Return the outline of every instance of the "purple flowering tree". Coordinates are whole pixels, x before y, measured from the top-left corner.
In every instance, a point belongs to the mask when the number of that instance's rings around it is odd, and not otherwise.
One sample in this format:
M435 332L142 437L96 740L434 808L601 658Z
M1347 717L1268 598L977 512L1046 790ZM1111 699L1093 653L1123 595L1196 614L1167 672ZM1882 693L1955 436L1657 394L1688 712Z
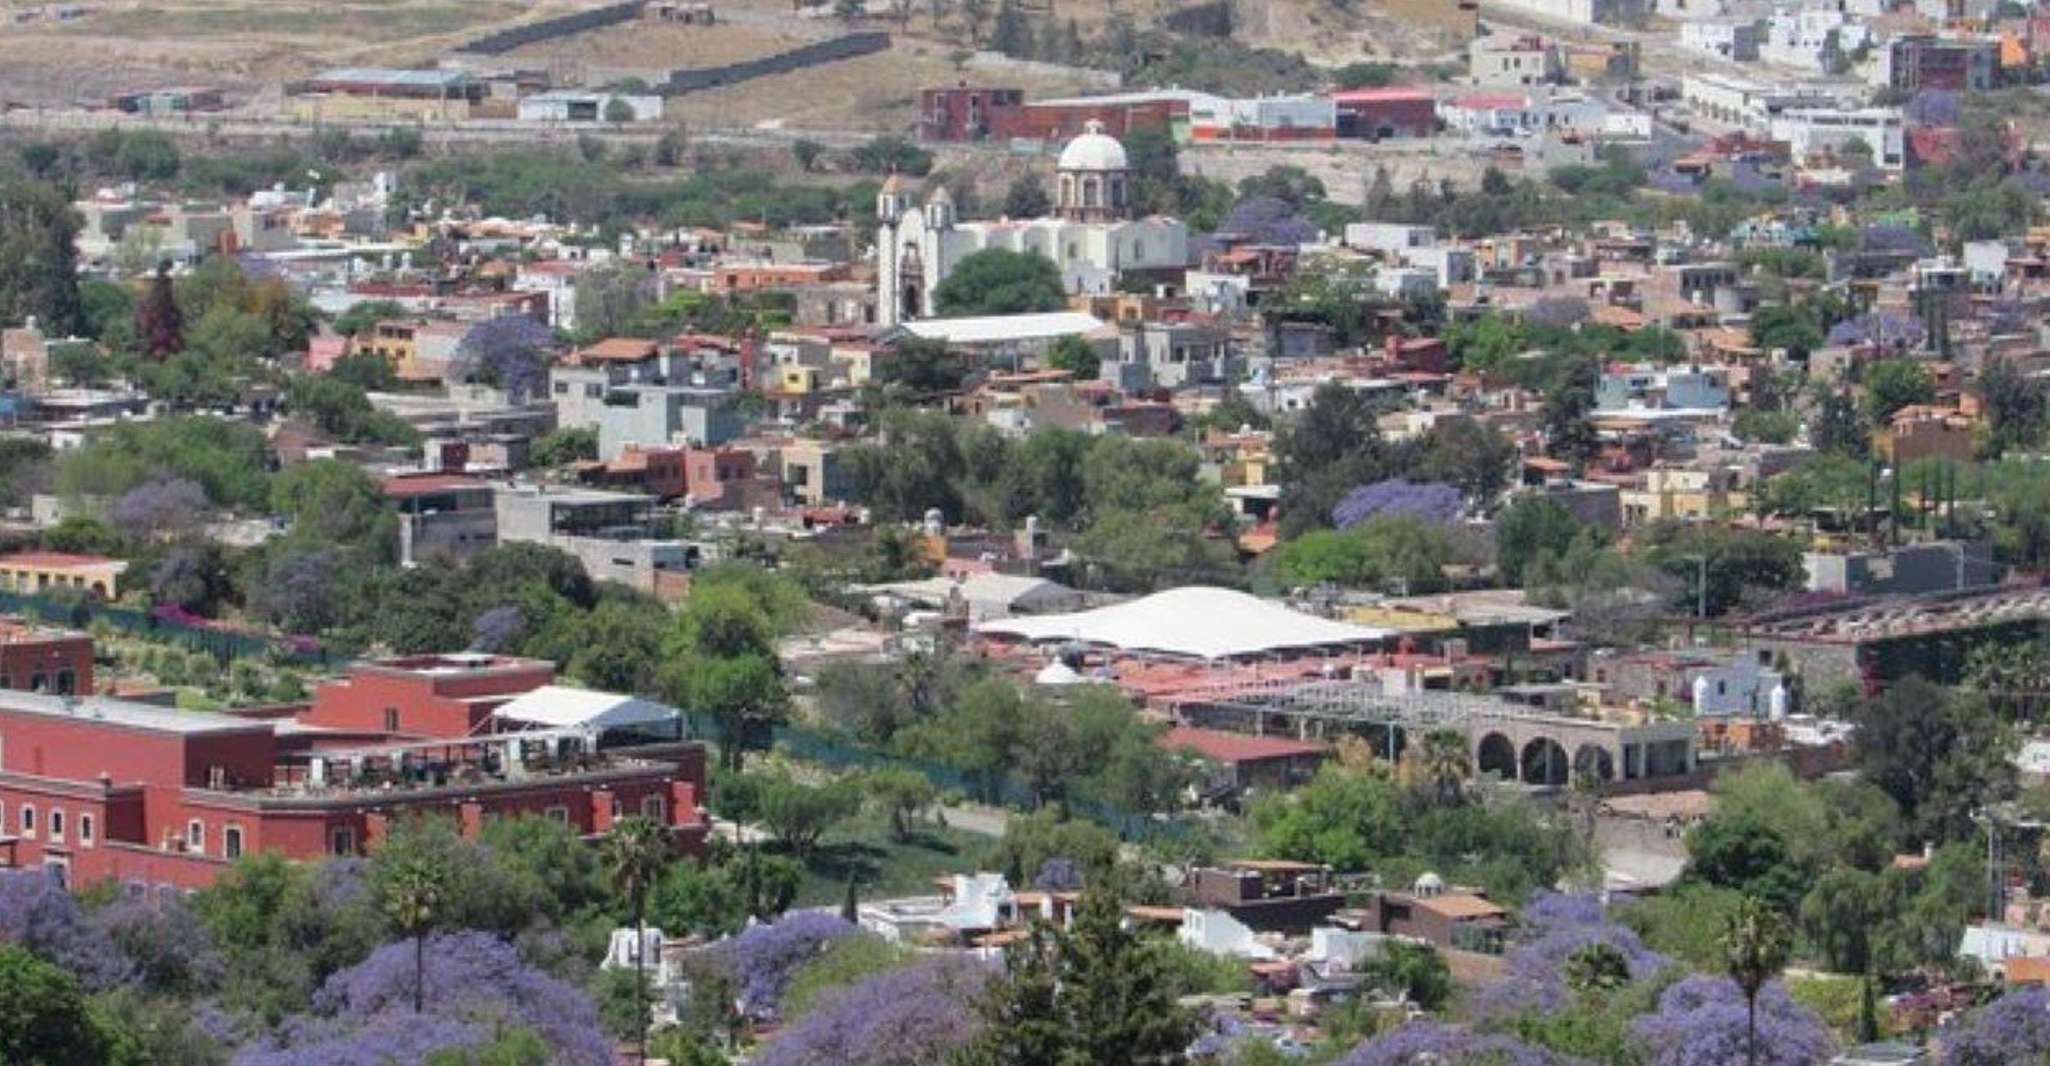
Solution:
M480 613L472 622L472 637L469 647L472 651L495 653L512 651L524 635L526 627L524 616L518 607L509 604L490 608Z
M315 992L310 1013L288 1020L273 1039L238 1056L236 1066L267 1066L303 1063L374 1066L389 1061L415 1063L430 1050L476 1047L505 1027L531 1028L554 1049L554 1062L579 1066L610 1066L611 1048L592 1000L579 989L526 963L511 943L485 932L468 931L430 936L425 945L426 994L423 1014L413 1013L414 956L411 942L385 944L356 966L336 972Z
M2013 992L1949 1025L1939 1036L1938 1043L1945 1066L1991 1066L2042 1061L2050 1052L2050 989L2034 987Z
M503 389L511 402L520 403L545 392L548 362L556 340L548 326L525 314L507 314L484 320L468 331L459 344L446 374L450 381L466 380Z
M1926 89L1917 92L1903 107L1903 115L1909 123L1914 125L1944 127L1958 125L1961 113L1959 94L1950 90Z
M138 540L168 538L191 529L202 520L212 507L204 489L194 481L182 478L153 479L135 487L118 497L108 506L107 518L124 536Z
M1897 312L1874 312L1856 316L1836 324L1828 333L1827 342L1832 345L1851 345L1864 344L1900 349L1916 347L1923 343L1925 328L1921 320L1914 315Z
M916 1066L945 1060L949 1052L972 1040L981 1022L971 1004L993 972L988 965L964 956L942 956L871 976L832 993L791 1028L775 1036L751 1061L758 1066Z
M1333 507L1332 516L1335 525L1342 530L1377 517L1399 515L1413 517L1433 525L1448 525L1458 518L1465 506L1463 496L1455 486L1439 483L1414 483L1402 478L1394 478L1354 488Z
M1745 1061L1747 1046L1747 1003L1738 985L1727 977L1692 975L1674 984L1661 995L1657 1012L1637 1018L1631 1030L1647 1056L1647 1066L1720 1066ZM1818 1066L1832 1058L1836 1047L1828 1028L1816 1015L1792 1001L1783 984L1776 981L1763 986L1758 997L1758 1066Z
M1256 244L1291 246L1316 241L1318 234L1318 227L1295 211L1288 202L1274 196L1254 196L1239 201L1219 225L1218 232L1238 235Z
M1522 913L1523 927L1514 946L1504 956L1504 979L1483 989L1475 998L1474 1011L1478 1018L1499 1018L1564 1009L1573 998L1562 973L1566 963L1582 950L1597 943L1613 948L1622 956L1632 981L1648 980L1672 963L1667 957L1646 947L1633 930L1607 920L1598 901L1590 895L1541 892L1534 896Z
M317 634L326 630L337 618L337 590L342 562L339 551L329 548L316 548L282 556L270 563L261 599L264 612L270 620L288 633Z
M723 971L737 986L741 1010L754 1017L774 1018L782 996L796 972L829 945L859 932L859 927L833 914L816 911L791 913L772 923L753 926L709 949L709 961Z
M52 876L40 870L0 870L0 939L15 943L47 961L71 972L88 990L106 990L130 979L133 971L128 959L104 931L90 922L69 890Z
M133 976L151 990L176 995L189 995L217 988L226 971L224 959L216 949L205 926L180 895L154 897L127 897L102 907L90 919L126 959Z
M233 1066L413 1066L437 1052L477 1049L490 1041L492 1033L486 1025L431 1015L384 1014L350 1027L339 1019L293 1020L279 1044L247 1047L233 1058Z
M1579 1061L1499 1035L1477 1033L1469 1029L1430 1020L1414 1020L1365 1042L1337 1062L1337 1066L1461 1066L1467 1064L1494 1066L1573 1066Z
M1591 312L1587 301L1576 297L1545 297L1534 302L1525 312L1524 320L1531 325L1552 328L1569 328L1587 319Z

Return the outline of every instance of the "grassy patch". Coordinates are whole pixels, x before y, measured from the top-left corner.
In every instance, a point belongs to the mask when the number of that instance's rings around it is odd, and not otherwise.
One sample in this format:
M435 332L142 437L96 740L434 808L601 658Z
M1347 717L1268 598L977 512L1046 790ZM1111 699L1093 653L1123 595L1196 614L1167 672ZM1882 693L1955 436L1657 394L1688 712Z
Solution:
M862 900L935 893L932 877L974 871L991 843L989 837L950 828L927 826L906 842L892 838L886 818L864 814L832 830L807 865L806 878L797 897L796 906L826 906L842 901L850 875L857 879Z

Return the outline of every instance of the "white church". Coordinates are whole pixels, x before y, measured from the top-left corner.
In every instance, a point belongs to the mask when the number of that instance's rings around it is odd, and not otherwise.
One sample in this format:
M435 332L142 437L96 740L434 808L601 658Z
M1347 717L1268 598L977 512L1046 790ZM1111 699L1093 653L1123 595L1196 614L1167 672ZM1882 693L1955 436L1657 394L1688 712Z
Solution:
M935 315L934 293L963 257L991 248L1040 254L1056 262L1068 293L1107 294L1123 271L1181 271L1188 263L1188 234L1183 222L1166 217L1131 218L1134 182L1123 145L1093 120L1062 150L1056 165L1055 216L1050 218L965 223L956 219L951 196L942 185L919 207L914 205L904 178L894 175L885 182L878 198L877 269L878 323L887 327Z

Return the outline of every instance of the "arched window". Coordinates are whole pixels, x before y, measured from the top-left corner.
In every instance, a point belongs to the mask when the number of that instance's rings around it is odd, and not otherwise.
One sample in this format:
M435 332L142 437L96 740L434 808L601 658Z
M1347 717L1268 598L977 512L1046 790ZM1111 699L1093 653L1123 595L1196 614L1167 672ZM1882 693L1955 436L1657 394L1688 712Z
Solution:
M1100 179L1092 176L1083 179L1082 186L1082 208L1098 208L1101 204L1101 194Z

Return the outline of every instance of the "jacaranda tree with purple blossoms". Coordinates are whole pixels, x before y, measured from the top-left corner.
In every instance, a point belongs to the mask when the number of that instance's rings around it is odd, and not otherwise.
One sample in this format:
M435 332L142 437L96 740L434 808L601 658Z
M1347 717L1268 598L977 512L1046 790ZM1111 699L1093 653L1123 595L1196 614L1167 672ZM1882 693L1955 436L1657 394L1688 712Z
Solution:
M808 911L787 915L772 923L754 926L709 950L710 960L734 982L738 989L741 1009L749 1015L762 1018L775 1018L783 992L796 972L820 953L828 944L859 934L859 928L829 913Z
M90 922L74 896L60 881L42 870L0 870L0 941L10 942L71 973L89 991L105 990L132 979L132 963L103 929Z
M1630 1030L1642 1049L1646 1066L1726 1066L1747 1061L1747 1002L1742 990L1729 977L1692 975L1674 984L1661 995L1657 1011L1639 1018ZM1794 1002L1780 982L1772 981L1761 987L1757 1000L1757 1059L1759 1066L1820 1066L1835 1053L1835 1043L1827 1027L1816 1015Z
M758 1066L916 1066L945 1061L950 1052L969 1043L982 1024L971 1006L994 971L990 965L964 956L939 956L905 967L870 976L829 994L799 1022L770 1040L751 1061Z
M1468 1028L1430 1020L1412 1021L1363 1043L1337 1062L1336 1066L1574 1066L1575 1060L1503 1035L1480 1033Z
M1459 490L1451 485L1432 483L1416 483L1397 477L1361 486L1346 494L1332 510L1332 522L1338 529L1347 529L1379 516L1404 515L1437 525L1449 524L1457 519L1464 509L1465 502Z
M2050 1055L2050 990L2039 986L2014 991L1952 1023L1938 1035L1937 1042L1945 1066L2006 1066L2013 1063L2039 1062Z
M552 1061L570 1066L611 1066L612 1051L593 1002L582 990L528 964L510 942L487 933L469 931L428 936L426 943L426 983L435 990L422 1015L412 1011L415 982L413 944L387 943L359 964L336 973L316 993L308 1013L286 1020L274 1035L244 1050L236 1066L279 1066L308 1063L348 1066L381 1066L388 1061L416 1062L433 1050L479 1047L506 1028L529 1028L550 1046Z

